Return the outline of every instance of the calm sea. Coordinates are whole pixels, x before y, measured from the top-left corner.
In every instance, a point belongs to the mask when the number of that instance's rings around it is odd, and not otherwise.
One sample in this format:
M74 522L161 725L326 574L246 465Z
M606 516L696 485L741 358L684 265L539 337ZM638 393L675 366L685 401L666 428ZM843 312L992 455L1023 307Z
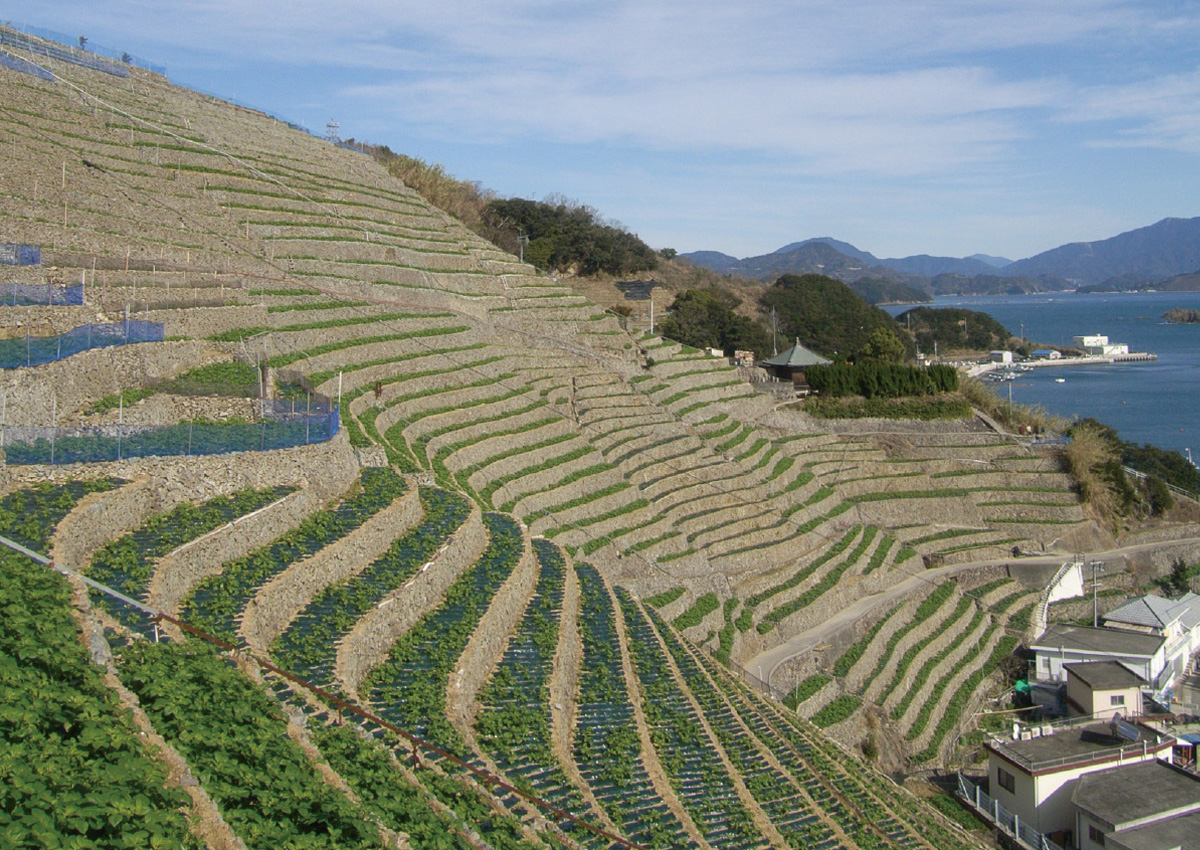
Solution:
M1130 350L1158 354L1156 362L1037 369L1012 383L1013 403L1042 405L1048 412L1068 417L1093 417L1117 429L1125 440L1181 451L1189 447L1200 461L1200 325L1167 325L1161 316L1174 307L1200 309L1200 292L1081 295L1063 293L994 297L937 297L934 307L963 307L990 314L1014 335L1020 335L1023 322L1025 337L1035 343L1070 345L1075 334L1105 334L1113 343L1127 343ZM890 306L885 309L896 316L909 306ZM998 391L1007 396L1007 384L996 384Z

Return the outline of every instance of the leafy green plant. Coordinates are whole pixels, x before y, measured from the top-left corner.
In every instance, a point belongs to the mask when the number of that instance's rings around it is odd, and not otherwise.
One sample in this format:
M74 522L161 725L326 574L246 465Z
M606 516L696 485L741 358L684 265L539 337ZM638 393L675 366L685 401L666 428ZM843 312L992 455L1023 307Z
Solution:
M823 674L816 674L803 680L784 697L784 704L794 710L813 696L832 680L830 676Z
M205 644L194 641L182 644L138 641L124 648L118 661L121 678L136 695L158 731L184 756L227 822L251 850L296 846L308 848L372 848L381 846L378 831L365 817L365 813L315 772L299 745L285 735L285 720L275 703Z
M711 592L701 596L684 612L674 619L672 625L681 631L699 624L707 615L719 607L719 602L716 594Z
M182 604L183 617L193 625L228 641L235 641L235 619L258 589L293 563L313 554L350 533L407 491L404 480L387 468L366 468L360 475L358 487L337 506L314 514L304 520L299 526L251 554L225 564L220 573L200 581Z
M166 787L166 770L145 747L129 717L103 682L101 670L90 662L71 615L71 589L63 577L15 552L0 548L0 686L5 696L0 712L0 834L8 847L84 847L111 850L139 847L200 848L180 810L188 806L188 798L176 787ZM15 501L12 494L5 501L6 506Z

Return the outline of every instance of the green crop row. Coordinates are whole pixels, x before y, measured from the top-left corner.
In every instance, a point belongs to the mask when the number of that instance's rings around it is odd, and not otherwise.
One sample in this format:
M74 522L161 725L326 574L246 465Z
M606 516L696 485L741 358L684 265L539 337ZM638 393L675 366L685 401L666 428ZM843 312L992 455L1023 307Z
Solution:
M816 674L803 680L791 691L784 697L784 704L793 710L813 696L832 680L830 676L823 674Z
M685 587L679 586L667 590L654 596L647 598L644 603L654 608L660 609L668 605L683 595L686 591Z
M720 603L715 593L710 592L699 597L688 609L673 620L672 625L677 629L682 631L697 625L709 614L717 609Z
M628 489L632 486L627 480L620 480L606 487L580 496L574 499L533 512L525 518L527 523L531 522L538 518L551 516L583 506Z
M892 546L897 542L896 538L887 533L882 539L863 571L863 576L868 575L881 566L885 560Z
M507 513L511 513L516 503L526 497L560 489L588 477L611 471L615 468L606 461L573 471L556 481L533 493L515 497L502 505L500 511ZM596 450L591 444L586 444L566 454L546 461L531 468L529 472L521 471L516 474L517 479L522 476L552 469L588 455Z
M366 811L389 829L407 835L412 845L440 850L474 850L475 845L463 834L461 826L432 806L426 793L408 779L393 758L382 746L361 734L350 725L316 725L311 734L321 754L355 794Z
M657 544L681 535L679 531L672 529L653 538L641 541L624 550L623 554L627 555L632 554L646 550Z
M863 534L863 538L846 559L831 569L813 586L787 603L769 612L758 625L758 632L763 633L769 632L780 621L813 603L837 584L844 573L858 561L869 546L878 530L875 526L868 526Z
M424 739L461 756L467 756L466 746L447 718L445 700L449 679L478 624L495 594L513 572L524 553L524 540L520 526L511 517L490 513L483 516L489 537L488 545L477 561L463 572L448 589L440 605L427 613L391 647L387 660L372 670L361 689L390 721ZM539 640L554 640L545 634Z
M299 745L285 734L286 721L278 707L260 690L205 644L193 641L184 644L138 641L126 647L119 658L119 674L154 723L155 730L179 751L218 807L224 820L251 850L273 850L282 846L331 849L381 847L379 832L362 810L316 772Z
M114 850L137 847L200 848L200 842L192 836L184 813L190 801L177 787L167 785L166 769L155 758L103 680L102 669L92 664L71 615L71 588L63 577L24 556L3 548L0 553L0 687L4 694L0 717L0 829L5 847L81 847ZM42 527L45 538L55 529L52 523ZM40 548L46 542L26 540ZM14 494L3 501L10 506Z
M956 581L950 580L938 585L932 593L923 600L910 620L890 636L880 657L870 675L864 680L864 684L868 684L878 677L890 659L895 648L906 635L935 613L953 594L957 586Z
M281 667L303 676L328 673L336 642L350 631L356 623L389 593L411 577L433 557L450 536L469 516L469 506L460 496L440 489L421 487L419 493L424 513L423 522L394 541L385 553L352 577L320 591L272 644L271 650Z
M938 638L948 629L953 627L973 606L973 600L965 595L960 597L954 611L942 620L938 628L934 629L930 634L914 643L898 661L889 683L880 694L878 701L882 704L902 682L905 674L922 650Z
M900 720L938 664L956 650L975 630L988 615L982 609L976 608L971 620L965 627L959 629L953 640L939 652L927 660L918 671L912 682L907 682L905 694L892 710L892 719L896 721ZM925 699L927 700L921 711L927 717L927 711L937 704L941 691L936 690ZM971 657L967 657L958 666L969 662ZM920 722L922 730L925 722ZM984 640L990 632L985 633ZM944 684L940 690L944 690Z
M931 760L937 756L941 743L945 736L958 722L960 716L969 703L971 696L984 680L996 670L1002 661L1010 655L1019 642L1016 637L1004 636L998 643L983 666L975 671L958 688L947 703L941 706L941 715L932 737L925 749L914 757L915 763L923 763Z
M875 623L860 639L853 644L838 658L833 667L833 673L840 678L846 677L871 643L890 619L900 610L900 605L892 609Z
M429 357L439 357L488 347L486 343L479 342L467 345L435 349L429 349L402 355L346 364L337 368L309 373L306 377L312 386L318 386L342 373L349 374L360 370L383 365L397 365L411 360ZM348 394L344 398L356 397L367 391L369 387L361 387Z
M48 549L50 537L60 521L74 508L78 500L91 493L102 492L114 489L127 482L113 478L105 478L81 481L77 480L60 484L44 483L9 493L0 500L0 534L34 551Z
M421 433L414 441L412 452L418 457L424 457L428 443L438 437L469 427L489 424L520 416L547 406L547 402L542 398L516 409L501 411L492 415L465 417L452 423ZM464 403L461 408L473 407L502 402L521 395L521 390L499 395L476 402ZM406 444L402 432L415 418L399 421L388 430L387 435L389 440L393 439L393 433L401 445ZM518 433L541 426L530 423L513 432ZM436 411L442 413L459 408L449 408ZM420 415L433 415L427 412Z
M218 497L200 505L184 503L169 512L149 517L137 530L110 542L92 557L88 573L90 578L132 598L142 598L152 576L156 560L183 544L282 498L297 489L288 485L262 490L247 489L227 497ZM105 594L92 590L92 602L119 615L130 610Z
M343 538L406 492L405 481L389 469L368 468L361 472L358 490L345 498L337 507L321 511L306 518L300 525L253 553L225 564L220 573L200 581L182 605L183 617L193 625L230 642L234 640L235 619L259 587L292 564Z
M267 360L267 365L273 368L282 368L303 359L314 357L349 348L387 342L458 334L470 330L469 326L463 325L428 328L407 332L355 338L320 345L300 352L278 355Z
M756 608L771 597L791 589L798 585L826 563L847 549L862 530L861 526L855 526L838 541L806 566L797 571L786 580L750 597L746 604L748 608Z
M850 717L861 705L861 698L847 694L838 696L813 716L812 721L817 727L825 729Z
M639 498L625 503L608 511L572 521L568 524L559 525L546 529L544 536L550 539L568 531L580 529L649 507L651 503L647 500ZM608 533L602 540L609 541L637 529L627 528Z

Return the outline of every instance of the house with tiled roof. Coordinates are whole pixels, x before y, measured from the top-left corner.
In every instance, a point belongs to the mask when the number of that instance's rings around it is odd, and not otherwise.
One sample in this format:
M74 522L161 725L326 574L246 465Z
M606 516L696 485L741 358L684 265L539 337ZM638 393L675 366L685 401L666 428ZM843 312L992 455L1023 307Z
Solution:
M1200 595L1188 592L1174 599L1152 595L1141 596L1130 600L1105 615L1103 624L1109 628L1163 639L1164 668L1172 681L1183 676L1189 668L1192 656L1200 651ZM1170 687L1170 681L1158 683L1160 687Z

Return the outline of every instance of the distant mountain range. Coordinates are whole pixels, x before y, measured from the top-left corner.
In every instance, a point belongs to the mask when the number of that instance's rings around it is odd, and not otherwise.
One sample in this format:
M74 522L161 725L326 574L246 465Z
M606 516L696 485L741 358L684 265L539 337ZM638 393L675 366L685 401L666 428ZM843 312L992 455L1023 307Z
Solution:
M741 259L716 251L701 251L678 255L693 264L723 273L768 281L787 273L821 273L850 283L866 278L887 280L937 294L988 294L1071 289L1082 287L1123 290L1149 287L1171 278L1171 288L1190 286L1200 278L1200 217L1187 219L1171 218L1097 242L1072 243L1017 261L981 254L958 258L924 255L881 259L848 243L824 236L791 243L769 254Z

